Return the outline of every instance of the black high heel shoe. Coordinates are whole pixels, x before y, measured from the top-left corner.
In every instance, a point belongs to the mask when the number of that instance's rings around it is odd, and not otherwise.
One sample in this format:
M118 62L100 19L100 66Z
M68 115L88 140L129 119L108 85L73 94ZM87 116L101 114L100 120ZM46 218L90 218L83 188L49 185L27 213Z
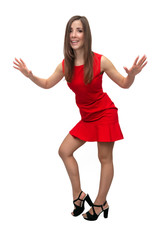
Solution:
M84 211L85 207L84 204L85 206L85 201L87 201L87 202L91 207L93 204L88 194L86 195L84 199L80 199L80 197L83 191L81 191L81 192L78 197L78 198L73 201L73 203L75 207L74 211L73 212L73 216L78 216ZM80 200L81 201L81 205L79 206L74 203L79 200Z
M104 218L108 218L108 215L109 207L108 207L104 209L103 207L107 202L106 200L103 205L97 205L93 204L92 207L93 211L93 215L89 213L91 212L87 211L89 212L86 212L86 216L88 217L85 217L83 216L85 220L92 221L94 221L98 219L99 215L103 212L103 214ZM94 207L101 207L102 211L97 215L95 211Z

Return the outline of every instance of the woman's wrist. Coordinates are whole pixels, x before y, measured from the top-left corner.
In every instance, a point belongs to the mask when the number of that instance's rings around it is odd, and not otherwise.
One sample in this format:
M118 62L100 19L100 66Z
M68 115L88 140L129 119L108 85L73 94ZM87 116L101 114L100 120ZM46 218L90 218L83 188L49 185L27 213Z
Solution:
M130 72L127 76L127 77L130 81L134 81L135 77L135 74L131 73Z
M32 80L33 76L33 74L31 70L29 70L28 75L27 77Z
M135 75L133 74L128 74L124 81L124 88L129 88L133 83L135 79Z

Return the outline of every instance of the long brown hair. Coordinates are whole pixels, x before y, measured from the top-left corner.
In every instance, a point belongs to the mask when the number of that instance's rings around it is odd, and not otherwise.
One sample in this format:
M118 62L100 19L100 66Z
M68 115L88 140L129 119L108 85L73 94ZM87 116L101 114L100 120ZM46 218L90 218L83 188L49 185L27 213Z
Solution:
M71 48L70 41L70 32L72 23L76 20L80 20L82 22L84 33L84 80L85 84L89 83L92 81L93 75L93 60L92 43L92 39L90 27L88 21L86 17L76 15L78 16L73 16L68 22L66 26L65 36L64 43L64 48L65 68L65 80L66 78L67 82L71 82L73 74L74 67L74 63L75 57L73 49Z

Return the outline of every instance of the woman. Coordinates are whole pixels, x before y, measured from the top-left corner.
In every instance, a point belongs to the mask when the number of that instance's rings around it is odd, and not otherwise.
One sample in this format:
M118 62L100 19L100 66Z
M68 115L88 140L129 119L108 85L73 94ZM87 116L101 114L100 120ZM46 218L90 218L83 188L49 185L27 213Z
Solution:
M91 208L87 213L83 214L84 219L93 221L96 220L103 211L105 219L108 215L109 206L106 199L113 177L113 161L112 154L115 140L116 141L124 138L123 137L119 124L118 119L117 109L107 94L103 92L102 85L102 77L104 72L118 85L123 88L128 88L133 84L135 77L143 68L147 64L145 55L139 60L138 56L130 69L124 67L128 77L123 77L116 69L111 62L104 56L93 52L91 48L91 41L92 43L91 33L88 21L85 17L75 16L68 21L66 28L64 46L64 60L57 67L55 71L48 79L44 79L34 76L32 72L26 66L22 59L19 60L15 58L14 67L23 73L27 77L40 87L48 89L56 85L64 76L70 89L76 94L76 102L81 114L81 119L69 133L63 141L59 149L59 154L64 163L72 184L73 196L74 210L72 213L73 216L79 216L84 210L85 201L87 201ZM80 177L77 163L73 155L73 153L87 141L96 141L98 148L98 157L101 164L101 174L98 194L93 204L89 196L89 195L81 190Z

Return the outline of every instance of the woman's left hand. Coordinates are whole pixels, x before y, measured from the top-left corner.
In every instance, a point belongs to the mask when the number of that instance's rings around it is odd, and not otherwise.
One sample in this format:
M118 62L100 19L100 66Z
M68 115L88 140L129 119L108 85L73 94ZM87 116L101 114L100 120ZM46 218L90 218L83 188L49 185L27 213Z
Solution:
M133 66L129 69L126 67L124 67L125 70L128 75L136 76L137 74L141 72L141 71L145 66L147 63L146 59L148 58L144 55L139 61L139 55L135 60Z

